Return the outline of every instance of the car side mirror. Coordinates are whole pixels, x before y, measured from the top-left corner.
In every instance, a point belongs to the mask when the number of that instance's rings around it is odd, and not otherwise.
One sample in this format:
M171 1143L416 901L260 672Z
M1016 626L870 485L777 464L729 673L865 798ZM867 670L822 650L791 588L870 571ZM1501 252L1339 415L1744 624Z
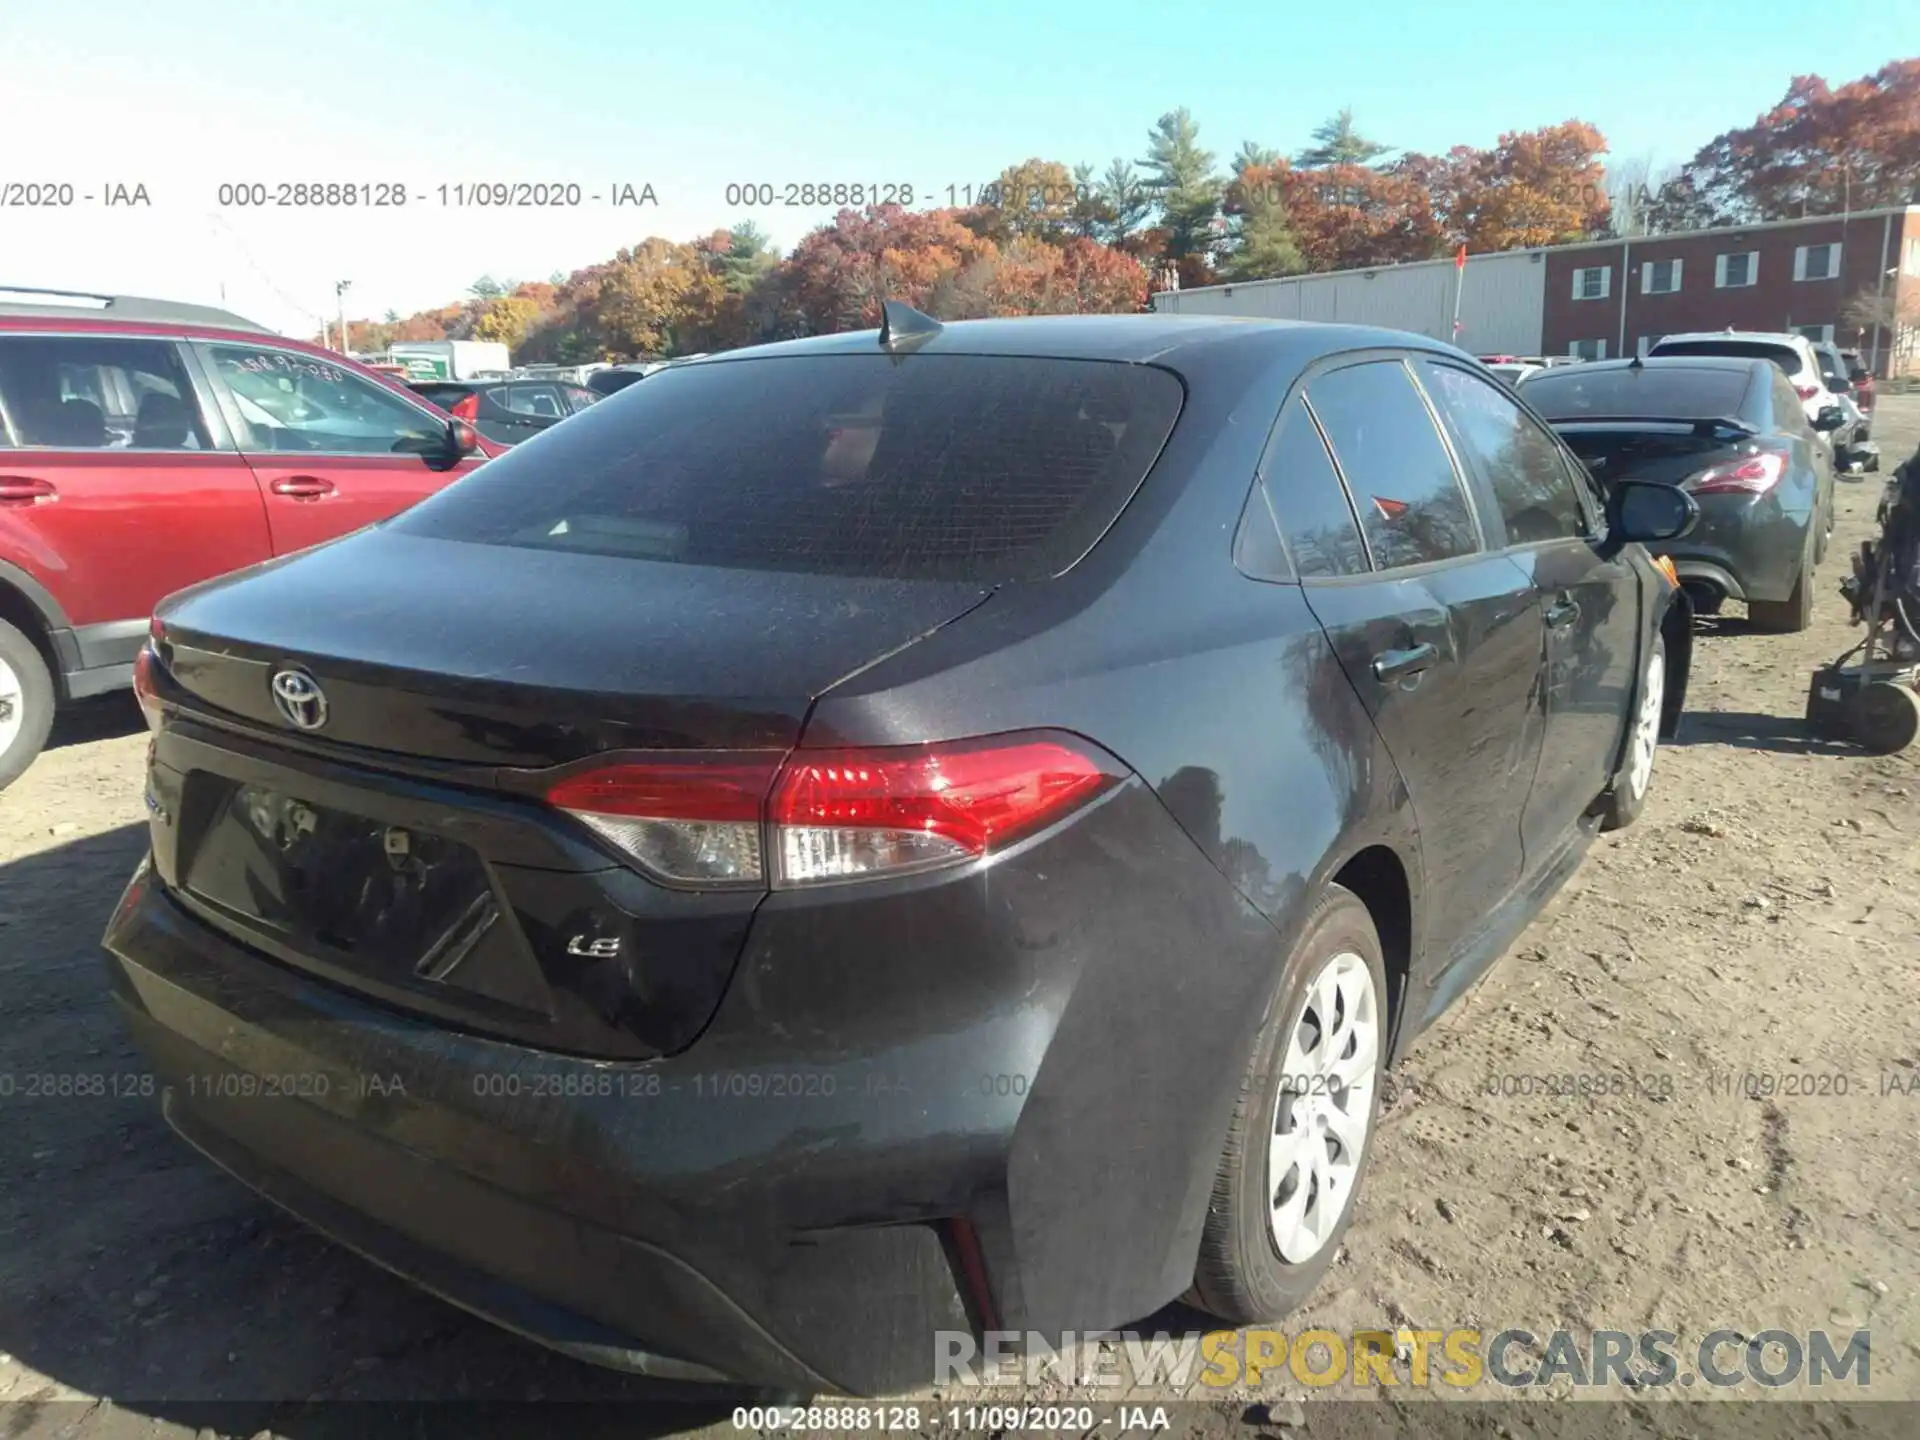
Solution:
M407 436L395 444L394 449L399 452L418 454L428 467L436 471L449 470L480 449L478 433L470 423L457 417L450 417L440 432L424 436Z
M1679 539L1691 532L1698 520L1699 508L1693 497L1676 486L1658 482L1622 478L1613 482L1609 491L1609 519L1613 537L1620 541L1653 544Z
M1816 431L1831 431L1839 428L1846 423L1845 411L1840 406L1824 406L1818 412L1812 423Z

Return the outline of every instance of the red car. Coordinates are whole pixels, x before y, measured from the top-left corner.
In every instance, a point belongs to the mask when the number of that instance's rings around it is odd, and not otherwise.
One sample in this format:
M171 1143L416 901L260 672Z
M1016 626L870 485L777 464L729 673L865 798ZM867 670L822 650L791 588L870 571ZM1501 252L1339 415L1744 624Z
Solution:
M57 704L127 686L157 601L183 587L336 538L397 513L501 450L410 391L333 352L274 333L228 312L136 298L0 289L0 790L23 773L44 744Z

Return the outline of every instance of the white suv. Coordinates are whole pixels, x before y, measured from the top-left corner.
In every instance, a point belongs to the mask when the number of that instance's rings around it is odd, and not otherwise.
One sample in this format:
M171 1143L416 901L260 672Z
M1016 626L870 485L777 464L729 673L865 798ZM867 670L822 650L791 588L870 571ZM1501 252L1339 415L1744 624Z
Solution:
M1770 359L1785 372L1803 405L1808 422L1831 443L1830 432L1821 430L1816 422L1822 409L1840 405L1840 399L1826 387L1812 342L1795 333L1728 331L1688 333L1665 336L1650 348L1648 356L1713 355Z

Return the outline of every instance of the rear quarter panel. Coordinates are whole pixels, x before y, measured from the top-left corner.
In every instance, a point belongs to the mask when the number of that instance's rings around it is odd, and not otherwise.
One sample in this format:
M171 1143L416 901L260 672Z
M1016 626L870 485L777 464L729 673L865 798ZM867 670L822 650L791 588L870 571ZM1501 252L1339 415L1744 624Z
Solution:
M1079 566L1049 583L1005 587L977 611L833 688L814 708L801 745L894 744L1043 727L1071 729L1109 748L1150 786L1169 833L1182 833L1208 862L1195 871L1170 865L1161 923L1136 927L1123 941L1092 912L1060 945L1076 972L1046 1016L1052 1038L1016 1136L1012 1233L1046 1249L1050 1291L1133 1295L1149 1307L1172 1297L1190 1276L1224 1133L1254 1039L1280 988L1284 963L1315 895L1346 859L1372 844L1391 847L1408 873L1418 917L1419 851L1405 789L1296 585L1251 581L1232 568L1231 542L1264 443L1291 375L1260 373L1224 385L1191 384L1188 406L1155 470L1110 533ZM1118 1145L1149 1160L1132 1181L1126 1219L1138 1246L1117 1257L1102 1224L1045 1225L1074 1176L1101 1174ZM1143 884L1125 862L1113 864L1115 883ZM1084 910L1104 903L1092 890L1079 897ZM1138 1272L1116 1282L1115 1269L1138 1264Z

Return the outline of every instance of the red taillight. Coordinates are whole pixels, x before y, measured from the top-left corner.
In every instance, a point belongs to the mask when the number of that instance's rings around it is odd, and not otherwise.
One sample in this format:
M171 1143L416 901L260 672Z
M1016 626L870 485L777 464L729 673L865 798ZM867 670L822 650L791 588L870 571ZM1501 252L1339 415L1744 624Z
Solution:
M1820 387L1810 383L1795 383L1794 388L1796 393L1803 401L1812 399L1820 393Z
M150 729L158 732L161 716L161 708L157 691L155 674L160 662L151 641L137 653L133 669L132 689Z
M479 398L478 392L469 392L453 404L448 412L455 417L472 423L478 420Z
M1023 738L897 749L796 752L786 764L767 807L773 835L774 884L792 885L925 868L977 858L1037 830L1098 794L1119 778L1113 767L1080 747L1050 738Z
M1047 826L1117 783L1123 769L1073 737L1030 734L924 746L794 752L789 756L727 752L704 756L694 753L611 764L558 781L546 797L662 878L693 884L763 883L782 888L922 870L979 859Z
M1781 454L1771 451L1763 451L1739 460L1710 467L1683 481L1682 487L1694 495L1724 493L1764 494L1778 484L1785 472L1786 458Z

